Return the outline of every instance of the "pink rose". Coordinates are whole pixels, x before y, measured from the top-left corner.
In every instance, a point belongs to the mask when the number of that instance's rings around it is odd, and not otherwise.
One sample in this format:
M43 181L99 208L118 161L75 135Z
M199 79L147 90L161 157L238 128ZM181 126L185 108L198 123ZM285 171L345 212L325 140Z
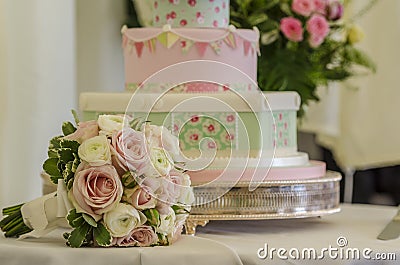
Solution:
M307 17L311 15L311 13L315 10L314 1L312 0L293 0L292 5L292 7L291 5L293 11L299 14Z
M127 236L118 238L113 238L112 245L120 246L125 247L134 246L145 247L153 245L157 243L158 239L157 235L156 234L153 229L149 226L141 226L132 230Z
M149 162L149 156L147 152L147 148L145 138L143 132L136 131L130 128L125 128L117 133L113 134L111 144L111 148L113 157L112 161L117 170L120 175L125 173L127 170L135 171L138 176L144 173L141 171L146 168Z
M335 21L341 18L343 14L344 8L342 4L337 0L333 0L329 2L328 11L328 18L333 21Z
M74 178L73 187L70 191L69 194L70 199L77 210L77 212L81 212L89 214L97 221L101 219L101 215L113 209L115 206L121 199L123 192L123 187L118 175L114 167L110 165L106 165L95 167L91 167L85 163L81 163L78 168Z
M310 39L319 40L312 43L317 43L321 44L330 31L329 25L326 19L322 16L318 14L315 14L311 16L311 17L306 23L306 28L308 32L309 32L311 36Z
M142 182L139 185L147 190L156 200L156 209L162 214L168 214L170 206L176 203L180 190L175 188L177 187L169 177L168 175L164 177L160 177L156 178L152 177L148 177L144 178Z
M327 0L313 0L314 4L315 12L320 13L318 14L326 15L327 7Z
M309 43L312 48L316 48L320 46L323 42L325 38L317 35L311 35L308 40Z
M139 210L149 209L155 207L157 202L155 198L152 196L153 192L150 187L144 186L146 185L141 185L141 187L137 186L133 191L132 195L130 195L127 199L130 204L134 207Z
M181 161L180 151L179 146L179 142L178 138L171 133L166 127L154 125L146 124L143 129L146 137L146 140L149 146L161 148L168 152L174 161Z
M290 40L295 42L299 42L303 40L303 30L301 21L295 18L291 17L286 17L281 20L281 23L280 28L284 35Z
M64 137L64 139L77 141L77 142L81 143L85 141L86 140L99 135L99 129L98 125L96 121L89 121L85 122L80 122L76 131L73 133L69 135Z

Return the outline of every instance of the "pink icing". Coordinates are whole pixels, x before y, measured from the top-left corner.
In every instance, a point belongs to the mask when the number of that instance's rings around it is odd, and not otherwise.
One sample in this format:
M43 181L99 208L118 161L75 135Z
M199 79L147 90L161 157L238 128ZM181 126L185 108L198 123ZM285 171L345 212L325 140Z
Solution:
M229 47L223 40L220 51L218 54L208 45L201 54L198 49L199 46L193 45L185 52L182 51L182 43L179 41L169 48L164 47L156 38L154 50L150 51L148 47L143 48L139 58L136 52L129 45L125 45L124 51L125 67L125 77L127 83L141 83L153 74L164 68L180 62L192 60L210 60L220 62L234 67L245 73L253 80L257 80L257 57L256 53L248 53L248 56L243 53L244 41L243 37L254 43L258 42L258 33L252 30L240 29L236 29L236 48ZM201 29L195 28L178 28L173 30L181 37L181 41L184 39L196 40L196 43L209 43L213 41L221 39L230 32L226 29L217 29L205 28ZM127 39L126 43L132 43L144 42L156 37L164 31L159 28L134 28L127 30L124 34ZM230 77L226 77L226 83L229 83ZM164 80L174 82L173 75L170 80ZM180 24L187 24L181 20Z
M264 180L267 181L292 180L301 180L317 178L324 176L326 173L326 166L324 162L316 161L310 161L310 164L308 165L296 167L272 167L269 171L267 175ZM224 171L224 169L204 169L206 170L191 172L187 172L190 176L192 184L194 185L202 183L207 183L216 180ZM255 172L254 168L249 168L244 171L243 169L227 169L226 172L235 176L239 174L243 173L242 178L241 176L240 181L251 181L254 173ZM268 171L266 167L264 172L260 172L256 171L257 175L260 174L264 174Z

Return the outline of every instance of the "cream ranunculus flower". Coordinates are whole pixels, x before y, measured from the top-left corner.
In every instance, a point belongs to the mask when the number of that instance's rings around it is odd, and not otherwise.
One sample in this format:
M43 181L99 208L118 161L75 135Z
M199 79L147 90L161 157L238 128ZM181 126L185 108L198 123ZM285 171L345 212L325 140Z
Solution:
M171 163L171 158L170 158L168 153L161 148L151 148L150 151L150 160L151 162L149 163L144 171L144 175L148 177L152 177L165 176L170 172L173 167Z
M92 166L99 166L107 164L111 164L111 155L110 144L106 136L100 135L86 140L80 145L78 150L78 154L81 159L86 162Z
M174 232L175 226L176 216L174 211L170 206L168 214L164 215L160 215L160 223L158 227L156 228L156 232L159 233L166 235L170 234Z
M99 115L97 123L98 123L100 130L100 134L107 135L111 135L116 132L120 131L125 127L128 125L128 121L125 115Z
M128 204L119 203L116 208L104 214L104 222L111 235L114 237L123 237L127 235L134 229L144 224L147 220L144 214L138 211L132 206Z

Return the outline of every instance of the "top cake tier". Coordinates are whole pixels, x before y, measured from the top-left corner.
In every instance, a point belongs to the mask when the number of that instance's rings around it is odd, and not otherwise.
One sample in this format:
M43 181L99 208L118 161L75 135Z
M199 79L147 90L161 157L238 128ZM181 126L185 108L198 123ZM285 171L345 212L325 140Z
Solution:
M229 0L152 0L153 4L153 25L156 27L161 27L166 24L170 24L172 27L211 28L226 28L229 24Z

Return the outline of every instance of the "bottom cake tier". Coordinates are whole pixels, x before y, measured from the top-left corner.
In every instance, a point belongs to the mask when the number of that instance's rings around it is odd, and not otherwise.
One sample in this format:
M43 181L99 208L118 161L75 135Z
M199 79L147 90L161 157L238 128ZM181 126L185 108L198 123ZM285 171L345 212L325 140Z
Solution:
M218 196L224 188L224 184L219 183L214 186L200 186L194 187L195 202L189 217L186 222L186 234L195 234L197 225L205 225L211 220L243 220L266 219L279 219L300 218L320 216L335 213L340 211L340 183L341 177L340 173L328 171L325 176L311 179L295 180L282 180L266 181L259 184L258 188L253 191L249 191L249 182L239 182L222 196Z

